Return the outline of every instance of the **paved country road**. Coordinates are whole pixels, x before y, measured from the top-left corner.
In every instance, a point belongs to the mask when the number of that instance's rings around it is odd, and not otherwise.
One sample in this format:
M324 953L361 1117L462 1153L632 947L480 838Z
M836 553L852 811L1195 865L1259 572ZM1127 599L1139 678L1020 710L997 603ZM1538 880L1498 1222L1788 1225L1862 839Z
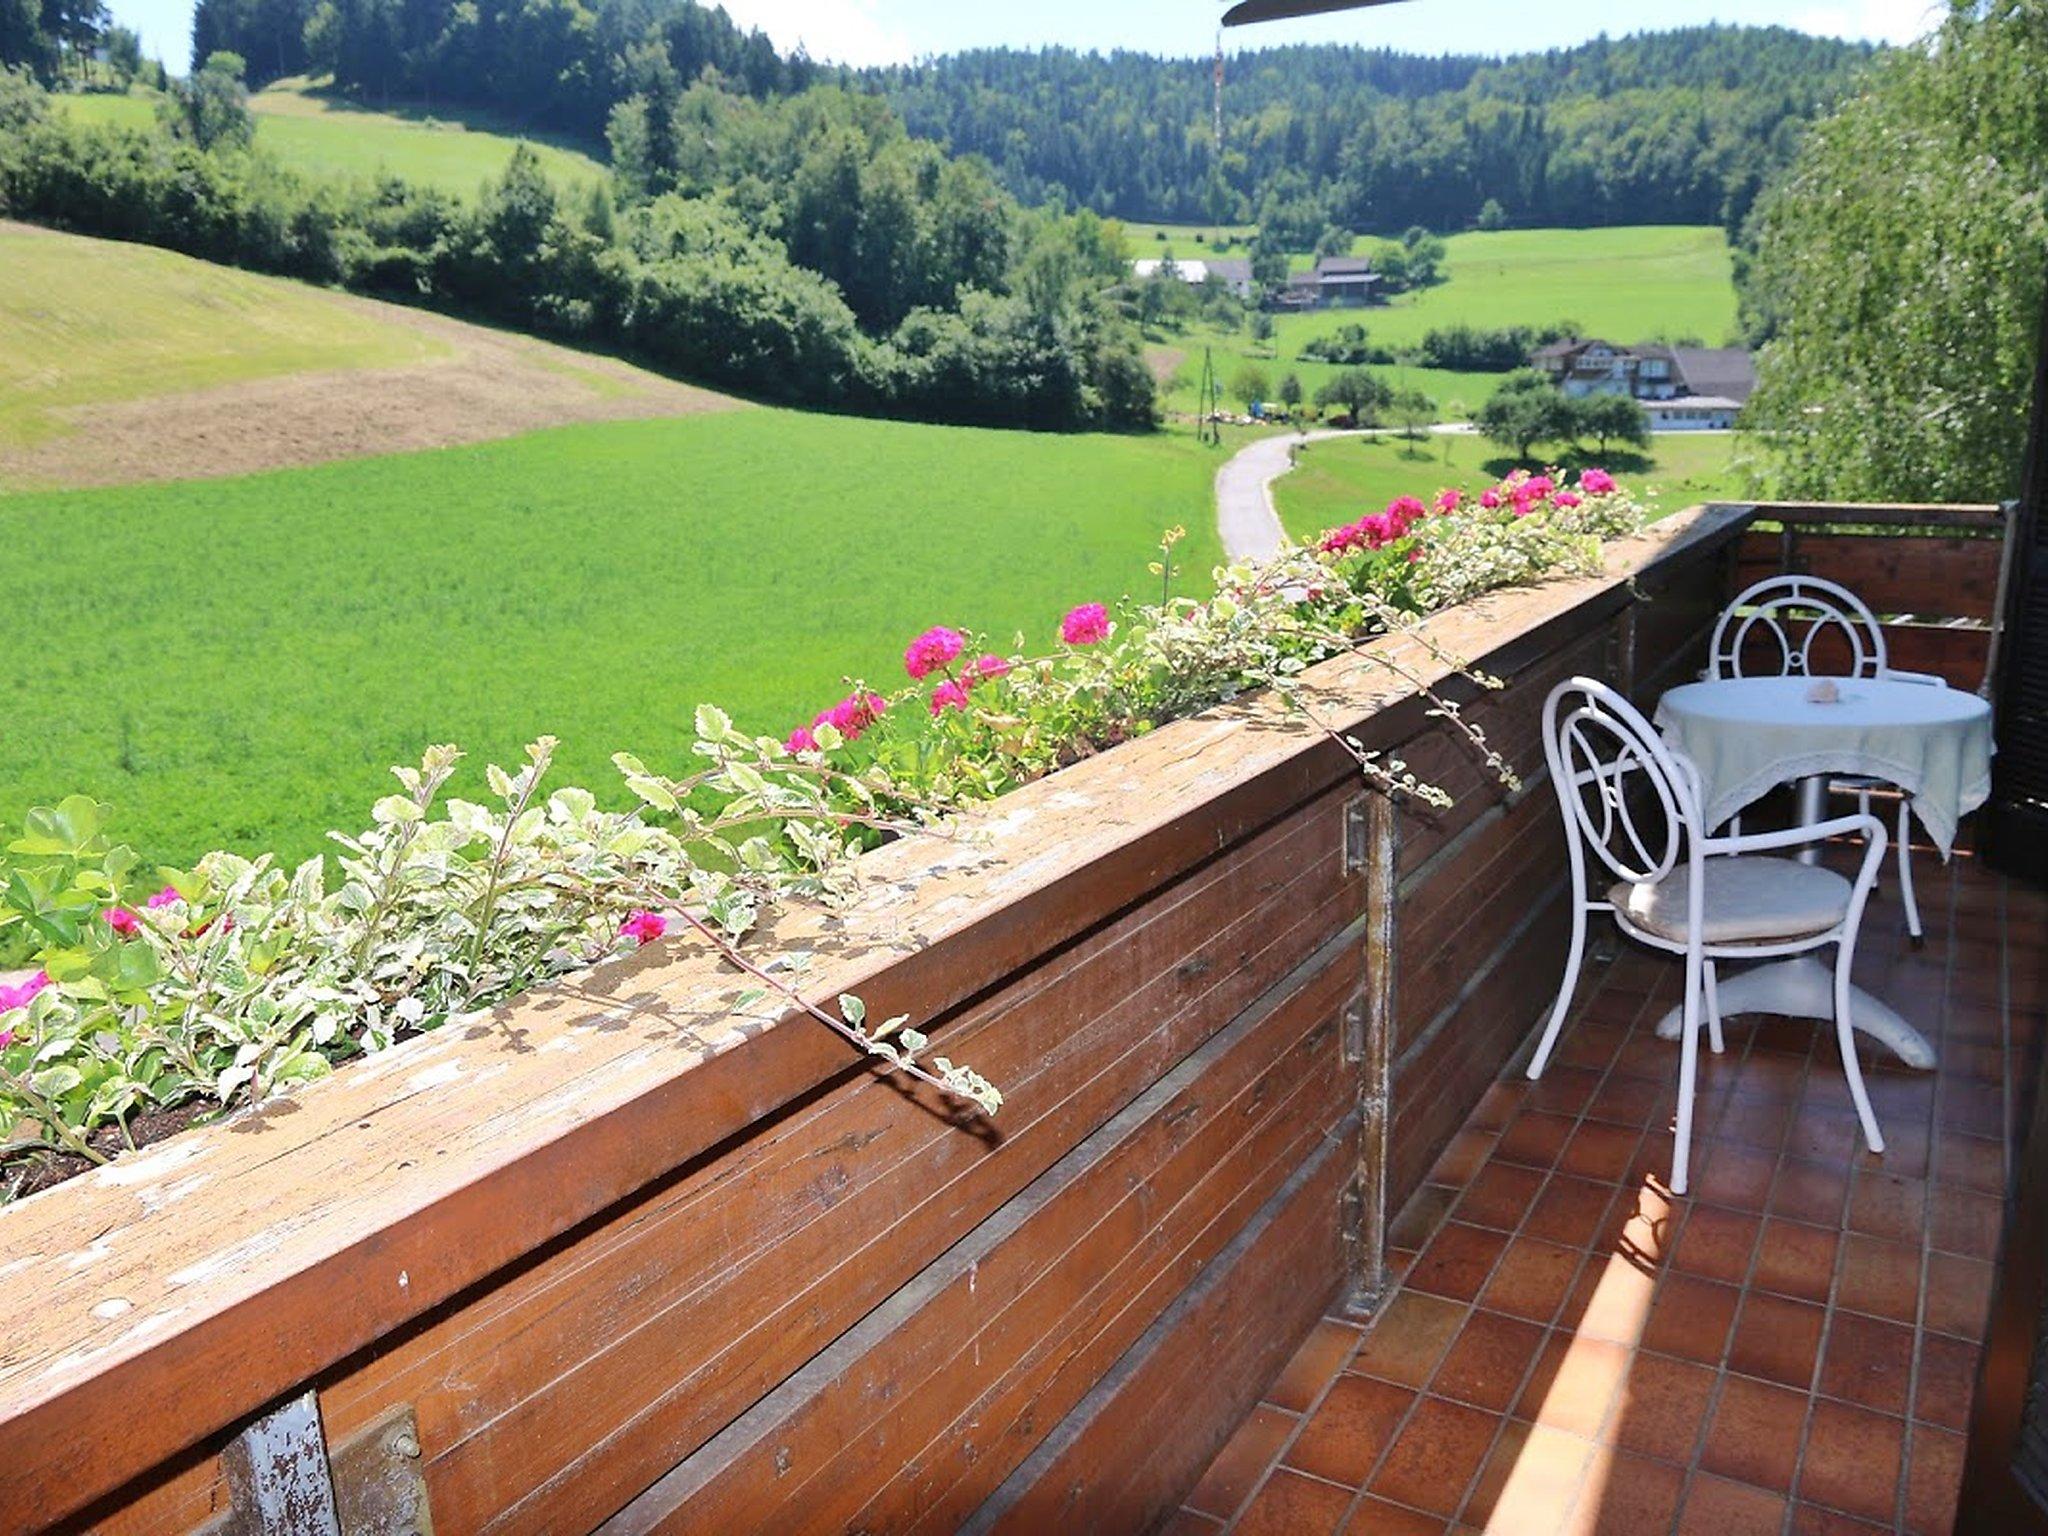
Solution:
M1394 429L1369 428L1349 430L1320 430L1304 434L1286 433L1258 439L1239 451L1219 469L1215 479L1218 531L1228 561L1264 559L1276 552L1287 539L1271 495L1272 482L1293 467L1289 448L1298 444L1339 438L1383 435ZM1432 433L1471 431L1462 424L1439 424L1428 429Z

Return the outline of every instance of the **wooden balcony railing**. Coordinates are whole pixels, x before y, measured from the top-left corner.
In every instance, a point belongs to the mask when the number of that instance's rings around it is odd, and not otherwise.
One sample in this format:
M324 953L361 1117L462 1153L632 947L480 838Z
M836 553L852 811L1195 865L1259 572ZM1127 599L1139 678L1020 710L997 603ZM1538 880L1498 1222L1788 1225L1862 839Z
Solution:
M1510 680L1471 709L1525 781L1507 793L1409 689L1349 658L1312 674L1326 711L1457 798L1432 815L1367 792L1345 754L1267 700L1182 721L1019 792L992 809L985 841L894 845L873 857L869 894L842 920L786 922L777 942L816 953L806 985L911 1017L1009 1094L993 1127L960 1128L923 1097L879 1082L810 1022L733 1016L733 981L705 957L650 954L363 1062L284 1101L178 1137L1 1212L0 1530L92 1522L119 1532L251 1529L250 1423L312 1389L348 1530L424 1506L436 1531L1139 1529L1169 1510L1333 1297L1370 1302L1382 1229L1548 1003L1565 925L1556 810L1541 770L1538 711L1556 679L1592 671L1647 697L1693 674L1729 583L1764 559L1847 558L1887 613L1976 604L1990 550L1944 523L1881 551L1827 519L1882 525L1897 509L1694 508L1610 555L1604 576L1497 595L1431 621L1431 638ZM1953 542L1970 574L1936 582L1918 562ZM1410 640L1385 641L1427 678L1445 671Z
M2004 516L1996 504L1946 506L1761 503L1755 507L1756 519L1737 547L1735 575L1739 587L1778 572L1822 575L1854 590L1884 619L1893 666L1942 675L1953 686L1975 690L1985 682L2004 548Z

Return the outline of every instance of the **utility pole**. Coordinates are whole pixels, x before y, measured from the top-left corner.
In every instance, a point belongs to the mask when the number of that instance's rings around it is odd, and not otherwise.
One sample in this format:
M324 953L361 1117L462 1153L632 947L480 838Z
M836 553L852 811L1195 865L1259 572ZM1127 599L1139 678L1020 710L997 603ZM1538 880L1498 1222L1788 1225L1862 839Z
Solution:
M1214 367L1212 347L1205 346L1204 364L1198 398L1198 442L1220 446L1221 440L1220 425L1216 419L1221 405L1221 387Z

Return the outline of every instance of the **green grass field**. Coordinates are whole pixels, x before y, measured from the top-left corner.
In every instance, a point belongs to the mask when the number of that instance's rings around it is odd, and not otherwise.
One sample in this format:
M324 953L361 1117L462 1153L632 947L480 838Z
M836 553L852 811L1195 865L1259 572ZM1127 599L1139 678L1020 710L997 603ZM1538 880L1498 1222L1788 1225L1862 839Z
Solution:
M296 79L276 83L250 98L257 120L257 144L292 168L311 176L366 179L384 171L466 196L503 171L519 139L532 143L546 172L560 185L583 185L605 178L606 167L574 146L536 140L532 133L466 113L455 119L399 109L376 111L358 107ZM57 97L64 109L85 120L143 127L155 119L155 96L138 92L130 95L86 95Z
M1159 339L1189 354L1178 384L1166 394L1170 409L1195 411L1203 346L1210 346L1225 387L1247 363L1264 371L1275 386L1289 371L1299 375L1309 396L1338 369L1299 357L1303 344L1347 324L1362 324L1373 339L1396 348L1414 343L1430 328L1456 322L1487 326L1575 321L1589 333L1628 343L1655 335L1696 337L1719 346L1734 330L1736 302L1730 254L1722 231L1706 226L1641 226L1586 230L1531 230L1453 235L1446 240L1445 282L1376 307L1278 315L1272 344L1255 346L1246 332L1195 331ZM1501 376L1396 366L1373 370L1397 388L1417 387L1443 407L1454 401L1472 410L1489 397ZM1147 254L1133 239L1134 254Z
M1470 434L1444 434L1413 443L1396 436L1334 439L1304 444L1296 468L1274 483L1274 500L1286 529L1299 539L1379 509L1399 494L1428 498L1446 486L1477 488L1490 483L1513 466L1498 446ZM1739 498L1743 492L1736 462L1741 440L1739 433L1655 433L1649 452L1616 449L1605 455L1588 454L1585 461L1603 463L1662 515L1707 500Z
M482 759L511 760L527 738L549 731L563 738L561 780L612 791L617 748L679 769L695 704L719 701L749 726L781 732L838 696L848 672L898 684L902 645L938 621L1044 644L1070 604L1151 590L1146 565L1162 527L1185 523L1184 564L1204 577L1218 557L1210 490L1217 456L1182 433L1143 438L1036 436L760 410L715 416L563 428L482 446L369 459L237 479L0 498L0 528L16 578L0 621L0 694L12 702L0 746L0 822L71 791L114 803L122 834L156 858L182 861L216 845L308 856L330 826L358 827L393 763L413 760L428 742L457 741L473 754L464 790L477 793Z
M1246 255L1257 232L1257 225L1182 225L1120 220L1133 259L1156 256L1170 250L1177 258L1197 259L1204 253L1233 257Z
M53 429L51 410L135 399L257 378L321 369L394 366L442 354L446 345L412 328L385 321L316 288L210 264L150 246L85 239L0 222L0 443L30 441Z

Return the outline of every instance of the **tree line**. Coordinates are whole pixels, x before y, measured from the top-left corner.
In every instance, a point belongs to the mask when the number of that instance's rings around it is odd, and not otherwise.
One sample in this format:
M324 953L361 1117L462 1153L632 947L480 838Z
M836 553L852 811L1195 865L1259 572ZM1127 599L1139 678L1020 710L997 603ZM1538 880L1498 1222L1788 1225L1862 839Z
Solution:
M1741 225L1762 186L1790 160L1803 127L1847 92L1873 50L1780 27L1705 26L1631 36L1499 60L1324 45L1255 50L1228 60L1222 152L1211 135L1209 61L1062 49L972 51L905 66L852 71L777 52L767 39L694 0L199 0L194 24L194 67L218 49L242 54L257 81L300 72L331 72L338 87L366 99L484 107L536 126L596 139L623 102L658 98L710 74L728 92L766 101L828 83L886 99L916 136L986 159L1012 195L1125 218L1261 223L1305 250L1325 231L1673 222Z
M392 177L353 183L300 177L251 144L238 57L216 52L147 131L81 123L51 111L42 91L22 72L0 71L0 212L88 233L161 245L204 258L478 316L639 357L658 368L779 401L932 420L1055 430L1151 427L1156 390L1131 328L1108 297L1124 268L1115 232L1096 218L1021 209L975 168L957 169L929 145L911 144L884 105L827 87L771 104L695 101L735 132L715 170L638 189L620 204L605 186L565 195L521 144L503 175L469 200ZM843 177L897 193L857 207ZM852 240L852 266L826 247L843 236ZM887 278L863 285L867 263Z
M1760 204L1738 266L1746 327L1760 341L1759 384L1745 412L1766 455L1760 488L1789 498L1986 502L2018 493L2048 252L2048 7L2042 0L1972 0L1950 8L1931 47L1897 50L1872 74L1867 89L1812 131L1784 181Z
M738 27L722 9L685 0L412 0L198 0L194 13L192 62L196 68L215 51L230 50L246 58L255 84L300 73L331 74L337 87L362 99L490 109L532 126L596 140L615 104L645 87L649 74L671 71L686 83L713 72L728 90L758 98L798 93L836 77L802 56L781 56L763 33Z
M1226 61L1224 142L1219 157L1211 132L1210 61L1062 50L980 50L862 74L901 111L912 132L988 158L1011 190L1028 201L1054 199L1133 219L1284 224L1313 238L1325 227L1388 232L1414 223L1438 230L1511 223L1533 226L1676 222L1741 225L1762 186L1789 161L1804 127L1850 89L1872 50L1779 27L1705 26L1612 39L1506 59L1415 56L1347 46L1298 46L1243 53Z
M144 64L140 34L129 28L113 25L105 0L0 0L0 67L26 70L45 80L62 81L79 86L120 88L141 77L162 85L162 64Z

